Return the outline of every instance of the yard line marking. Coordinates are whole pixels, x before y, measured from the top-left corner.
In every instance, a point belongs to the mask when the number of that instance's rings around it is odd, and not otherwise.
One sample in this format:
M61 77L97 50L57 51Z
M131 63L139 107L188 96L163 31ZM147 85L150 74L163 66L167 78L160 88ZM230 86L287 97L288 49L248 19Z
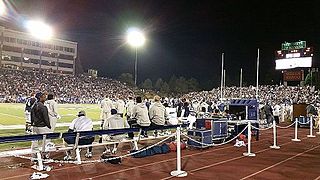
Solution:
M320 176L318 176L318 177L313 180L320 180Z
M252 174L240 179L241 180L247 179L260 173L267 170L279 165L301 155L313 150L319 147L320 147L320 145L316 146L308 150L306 150L302 152L291 157L277 163L263 169Z
M0 113L2 115L9 116L10 117L14 117L22 119L24 119L24 117L13 115L4 113Z

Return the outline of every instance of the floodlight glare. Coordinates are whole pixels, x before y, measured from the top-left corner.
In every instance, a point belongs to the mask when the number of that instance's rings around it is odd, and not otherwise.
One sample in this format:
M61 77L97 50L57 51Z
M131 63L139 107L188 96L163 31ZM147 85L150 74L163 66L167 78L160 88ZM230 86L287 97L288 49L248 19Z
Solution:
M40 21L36 21L30 20L32 21L27 21L26 26L29 31L31 34L33 36L39 39L46 40L50 39L53 35L53 33L52 28L48 25Z
M143 46L145 42L145 37L143 33L143 32L136 28L129 28L127 32L127 42L132 46L136 48L139 47Z
M3 1L4 0L0 0L0 16L3 16L6 12L6 7Z

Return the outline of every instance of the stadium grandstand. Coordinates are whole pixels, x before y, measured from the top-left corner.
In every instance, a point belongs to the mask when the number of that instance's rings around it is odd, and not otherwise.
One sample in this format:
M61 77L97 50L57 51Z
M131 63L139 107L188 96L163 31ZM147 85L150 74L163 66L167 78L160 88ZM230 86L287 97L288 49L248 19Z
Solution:
M14 69L22 69L41 70L45 70L57 73L71 74L75 74L75 69L77 54L77 42L68 41L60 39L41 40L32 36L31 34L23 32L17 31L0 26L1 42L0 51L1 57L0 62L1 66Z
M0 71L0 92L1 102L13 103L23 103L32 92L37 92L41 91L55 94L59 103L67 103L98 104L107 94L111 98L120 97L127 98L130 96L134 96L133 88L127 86L119 81L100 77L94 77L86 75L77 75L77 76L53 73L49 71L39 71L35 70L33 71L28 69L24 70L19 69L19 70L6 69L2 68Z

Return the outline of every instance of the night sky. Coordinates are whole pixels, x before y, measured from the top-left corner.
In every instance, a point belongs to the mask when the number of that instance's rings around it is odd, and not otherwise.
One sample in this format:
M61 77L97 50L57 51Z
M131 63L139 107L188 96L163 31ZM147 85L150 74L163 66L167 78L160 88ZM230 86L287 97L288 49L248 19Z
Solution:
M160 77L167 80L173 75L197 78L205 88L218 87L220 82L221 52L225 52L226 77L227 85L238 85L240 68L243 67L245 84L254 84L257 52L257 48L260 48L261 82L267 84L280 82L281 72L275 70L274 51L281 49L281 43L285 41L290 42L301 40L307 41L307 45L314 47L315 53L313 64L318 67L320 39L320 4L315 0L284 0L272 1L212 0L207 1L195 0L191 1L183 0L88 0L16 0L11 2L15 10L19 15L19 20L10 20L10 24L16 24L24 18L35 18L40 17L54 28L56 37L79 42L79 58L84 69L93 68L99 70L99 75L116 78L122 73L128 72L133 73L134 61L134 50L125 43L125 34L128 27L135 26L144 29L147 35L147 43L138 52L138 81L140 82L148 78L155 80Z

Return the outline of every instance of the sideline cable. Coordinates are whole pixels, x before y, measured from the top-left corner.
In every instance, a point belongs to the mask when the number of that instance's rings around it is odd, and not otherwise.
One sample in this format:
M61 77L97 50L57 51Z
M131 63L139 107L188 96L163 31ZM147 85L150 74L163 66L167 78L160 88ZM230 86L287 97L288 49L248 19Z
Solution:
M277 128L284 129L288 128L294 125L295 123L294 121L293 123L287 126L280 126L276 125Z

